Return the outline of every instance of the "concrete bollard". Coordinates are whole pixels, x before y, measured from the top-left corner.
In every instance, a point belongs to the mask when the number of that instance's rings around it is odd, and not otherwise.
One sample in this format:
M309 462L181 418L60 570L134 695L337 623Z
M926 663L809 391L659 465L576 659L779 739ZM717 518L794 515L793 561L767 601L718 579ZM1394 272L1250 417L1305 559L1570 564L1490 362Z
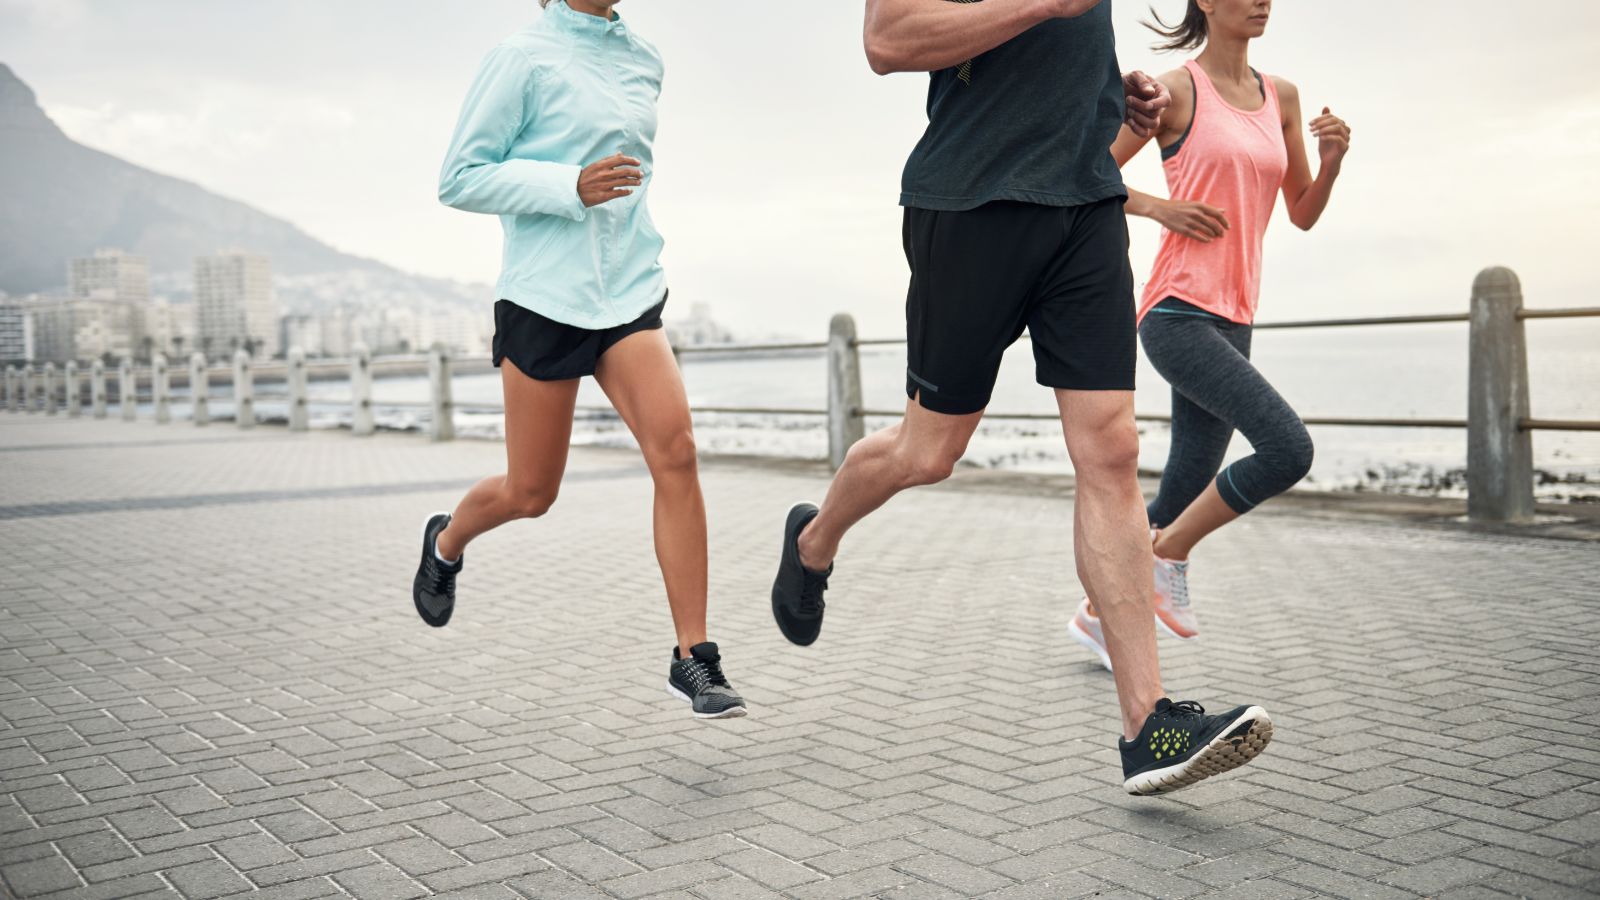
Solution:
M351 379L352 397L352 434L356 436L366 436L375 433L375 422L372 404L372 386L371 353L365 343L359 342L353 348Z
M137 414L137 384L132 366L131 358L125 356L121 361L119 366L118 397L121 410L121 416L124 421L135 421Z
M234 355L233 370L236 422L239 428L249 429L256 426L256 418L254 403L254 390L252 361L251 354L241 347Z
M841 466L850 447L864 437L864 424L859 352L856 342L856 326L851 315L841 313L832 317L827 351L829 380L828 410L829 462L834 471Z
M74 418L80 417L82 413L80 391L80 382L77 362L68 360L65 365L64 386L64 401L68 416Z
M102 359L97 358L91 363L90 376L90 392L92 416L97 419L105 419L107 412L107 403L105 373L105 366Z
M1520 423L1529 416L1530 405L1525 330L1519 315L1524 305L1519 279L1510 269L1495 267L1483 270L1474 281L1471 301L1468 433L1468 515L1471 520L1508 523L1531 521L1535 517L1531 434Z
M299 347L292 347L287 358L288 423L290 432L306 432L309 427L309 408L307 384L307 372L304 351Z
M429 352L429 375L431 406L430 438L434 441L451 441L455 435L453 415L451 360L448 350L441 344L435 344Z
M35 393L35 380L32 365L25 364L22 368L20 377L22 401L22 407L25 412L32 413L38 408Z
M171 402L168 363L165 354L157 353L152 359L152 389L155 421L159 424L165 424L171 421Z
M189 380L191 397L192 419L197 428L205 426L210 422L209 403L209 372L205 355L199 351L190 356L189 371Z
M42 387L42 397L43 407L47 415L55 415L57 411L55 384L56 367L54 362L48 362L43 366Z
M17 412L20 408L17 394L19 389L18 374L15 366L7 365L5 373L6 409L11 412Z

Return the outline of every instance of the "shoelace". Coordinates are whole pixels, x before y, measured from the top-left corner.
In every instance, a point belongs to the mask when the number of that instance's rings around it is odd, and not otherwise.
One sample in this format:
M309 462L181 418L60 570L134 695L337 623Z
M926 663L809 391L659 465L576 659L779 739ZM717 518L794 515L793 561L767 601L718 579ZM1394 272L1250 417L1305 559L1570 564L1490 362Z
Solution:
M1185 700L1172 703L1169 708L1169 714L1181 716L1203 716L1205 711L1202 705L1194 701Z
M430 592L437 594L446 593L449 584L453 579L455 573L445 568L442 563L430 554L427 559L429 584Z
M1170 564L1168 568L1169 572L1168 584L1172 605L1176 607L1187 607L1190 603L1187 591L1187 580L1186 575L1187 565L1179 564Z
M827 573L816 573L802 566L803 578L799 603L799 609L802 614L808 616L819 615L825 606L823 593L827 586L829 577Z
M708 660L690 656L683 667L684 675L697 694L709 686L730 687L720 667L720 659Z

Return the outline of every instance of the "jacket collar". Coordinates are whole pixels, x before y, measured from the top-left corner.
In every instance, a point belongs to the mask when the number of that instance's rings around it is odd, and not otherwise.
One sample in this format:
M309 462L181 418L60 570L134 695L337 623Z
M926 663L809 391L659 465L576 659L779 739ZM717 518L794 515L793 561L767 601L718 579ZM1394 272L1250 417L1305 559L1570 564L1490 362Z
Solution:
M626 33L620 14L613 9L612 18L608 20L600 17L572 10L564 0L553 0L546 9L545 16L549 17L554 25L563 31L580 36L599 37L611 32Z

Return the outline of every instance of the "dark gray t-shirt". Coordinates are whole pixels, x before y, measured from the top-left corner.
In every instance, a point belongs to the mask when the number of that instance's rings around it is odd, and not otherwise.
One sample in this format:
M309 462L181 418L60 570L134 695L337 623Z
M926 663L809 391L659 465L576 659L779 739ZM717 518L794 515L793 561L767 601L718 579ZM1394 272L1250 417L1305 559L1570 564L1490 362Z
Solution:
M1048 20L963 65L932 73L927 103L929 126L908 160L903 175L900 205L935 210L968 210L994 200L1011 200L1052 206L1076 206L1127 193L1110 150L1124 117L1124 96L1115 49L1111 0L1104 0L1079 18Z

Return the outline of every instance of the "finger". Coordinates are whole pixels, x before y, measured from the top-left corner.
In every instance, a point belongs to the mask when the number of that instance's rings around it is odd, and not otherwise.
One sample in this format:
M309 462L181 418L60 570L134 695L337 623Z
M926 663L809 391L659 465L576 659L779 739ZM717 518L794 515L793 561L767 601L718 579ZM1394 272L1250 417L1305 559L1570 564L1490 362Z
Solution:
M636 167L641 165L641 160L629 156L625 156L620 152L604 160L608 168L614 168L628 166Z
M1231 227L1226 214L1225 210L1200 203L1199 208L1204 214L1220 222L1224 228Z
M606 174L613 177L635 177L642 176L642 169L631 167L619 166L609 170Z
M1324 106L1322 113L1324 115L1330 115L1331 111L1328 106Z

